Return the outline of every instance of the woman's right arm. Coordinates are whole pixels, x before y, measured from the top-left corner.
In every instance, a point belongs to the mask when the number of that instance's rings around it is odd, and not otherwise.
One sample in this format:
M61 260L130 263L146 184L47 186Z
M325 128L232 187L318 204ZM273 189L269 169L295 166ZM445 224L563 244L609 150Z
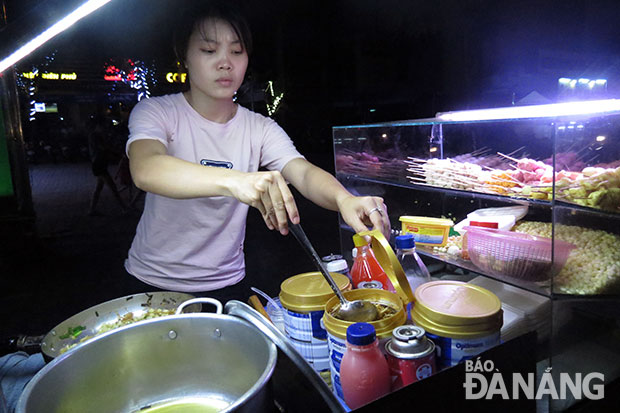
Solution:
M185 161L167 154L165 146L160 141L149 139L143 139L132 142L127 150L130 161L130 168L132 177L137 187L145 191L172 198L182 199L217 196L232 196L230 189L234 181L239 179L239 172L222 168L208 167Z
M199 165L168 155L165 146L155 139L141 139L130 143L128 150L131 175L137 187L145 191L172 198L183 199L219 196L231 196L242 202L258 209L269 229L279 229L284 235L287 231L286 212L293 222L299 221L297 208L292 194L281 174L276 171L257 172L247 173L229 169Z

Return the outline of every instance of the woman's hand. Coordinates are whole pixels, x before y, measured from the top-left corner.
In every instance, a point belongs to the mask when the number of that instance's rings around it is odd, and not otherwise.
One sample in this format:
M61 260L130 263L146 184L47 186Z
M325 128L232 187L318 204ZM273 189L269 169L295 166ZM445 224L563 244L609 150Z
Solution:
M380 230L388 240L390 236L391 228L387 212L387 208L382 198L373 196L350 196L343 199L337 204L344 221L357 233L367 231L369 227Z
M286 235L288 231L287 214L293 223L299 223L299 216L297 207L293 196L280 172L276 171L243 173L236 177L234 184L230 185L230 190L233 196L238 200L259 210L268 228L272 230L277 228L282 235Z

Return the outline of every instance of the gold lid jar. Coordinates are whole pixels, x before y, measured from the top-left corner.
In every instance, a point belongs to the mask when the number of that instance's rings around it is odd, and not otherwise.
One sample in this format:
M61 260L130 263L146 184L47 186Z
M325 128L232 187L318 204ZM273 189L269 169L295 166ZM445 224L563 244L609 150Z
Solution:
M336 298L335 294L321 273L317 271L299 274L288 278L282 282L279 295L280 301L284 308L296 312L301 312L322 311L327 301L332 297ZM349 278L342 274L338 273L330 272L330 274L341 291L346 291L351 289L351 284Z
M503 323L503 313L500 300L494 293L479 286L458 281L433 281L420 285L415 292L415 303L411 313L412 318L416 325L423 327L427 332L444 337L459 338L471 338L485 336L499 331Z

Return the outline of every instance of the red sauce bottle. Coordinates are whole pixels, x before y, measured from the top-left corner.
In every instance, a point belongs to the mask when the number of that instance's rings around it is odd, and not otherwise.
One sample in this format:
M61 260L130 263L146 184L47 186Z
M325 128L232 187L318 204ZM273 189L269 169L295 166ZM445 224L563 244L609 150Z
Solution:
M358 288L359 282L372 281L377 281L381 283L384 290L395 292L393 286L385 272L375 257L367 241L363 237L356 234L353 239L357 252L351 271L351 277L353 285L353 288Z

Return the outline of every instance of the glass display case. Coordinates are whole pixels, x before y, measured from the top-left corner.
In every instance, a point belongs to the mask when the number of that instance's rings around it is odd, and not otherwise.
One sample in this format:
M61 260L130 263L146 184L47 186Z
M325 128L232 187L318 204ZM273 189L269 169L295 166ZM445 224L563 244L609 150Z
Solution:
M606 100L438 113L435 118L333 127L336 177L354 194L382 196L386 201L394 234L401 230L400 216L418 216L451 219L457 225L452 229L446 246L417 247L436 277L460 277L466 281L480 277L511 288L525 296L533 295L547 301L547 321L536 327L539 339L539 376L547 369L559 383L561 374L600 373L609 384L620 376L620 356L620 100ZM466 251L477 231L472 230L464 243L463 223L467 224L468 214L481 209L521 205L526 213L517 219L506 239L484 241L494 245L505 242L501 249L485 249L474 257ZM553 412L579 402L577 398L549 396L547 401ZM341 220L341 251L351 251L353 231ZM524 234L525 241L514 240L515 233Z

